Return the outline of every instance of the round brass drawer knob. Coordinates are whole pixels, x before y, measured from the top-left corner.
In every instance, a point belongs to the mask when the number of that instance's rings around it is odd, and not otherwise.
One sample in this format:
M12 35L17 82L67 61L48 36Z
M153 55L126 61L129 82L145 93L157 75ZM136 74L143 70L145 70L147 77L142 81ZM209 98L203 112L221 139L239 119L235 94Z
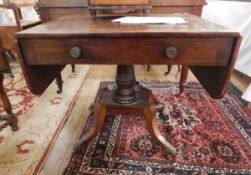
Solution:
M70 56L75 59L77 59L81 57L82 53L82 49L79 47L74 47L70 49Z
M165 51L167 58L172 59L173 59L177 56L178 52L176 48L172 46L165 49L167 50Z

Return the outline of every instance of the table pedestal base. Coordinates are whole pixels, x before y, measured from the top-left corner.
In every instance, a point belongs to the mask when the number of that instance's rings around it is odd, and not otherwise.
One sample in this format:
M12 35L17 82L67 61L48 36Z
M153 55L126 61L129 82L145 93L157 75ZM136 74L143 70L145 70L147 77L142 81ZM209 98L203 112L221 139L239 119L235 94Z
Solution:
M94 137L98 135L99 132L103 125L105 118L107 109L115 108L118 109L133 109L138 110L143 112L147 127L148 130L153 139L159 143L165 151L174 155L176 154L176 150L161 134L157 127L157 124L155 118L157 110L162 110L154 102L153 96L152 92L148 89L143 87L137 86L134 71L134 65L118 65L117 70L116 81L117 87L115 90L109 87L105 88L99 90L96 102L93 106L94 112L94 119L91 127L87 134L80 139L75 145L74 151L76 151L80 149L82 145L87 143L91 141ZM136 92L136 87L138 88Z

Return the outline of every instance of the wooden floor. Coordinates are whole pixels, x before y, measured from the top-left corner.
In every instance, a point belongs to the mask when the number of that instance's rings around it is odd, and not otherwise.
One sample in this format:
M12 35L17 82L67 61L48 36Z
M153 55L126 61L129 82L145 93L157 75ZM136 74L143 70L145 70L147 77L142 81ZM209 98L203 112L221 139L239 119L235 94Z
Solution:
M82 91L70 115L57 139L54 146L51 151L40 173L42 175L61 175L68 163L72 152L72 147L79 137L84 126L86 120L89 114L89 106L93 101L95 97L98 88L101 81L105 81L114 80L115 76L116 66L92 66L85 83L81 90ZM166 66L152 66L150 72L146 72L146 66L136 66L136 77L140 80L162 80L179 81L180 73L179 74L175 65L169 76L164 76L164 72L166 71ZM244 91L251 82L250 78L245 77L240 74L235 72L232 77L232 81L240 90ZM190 73L189 76L188 81L197 81L195 77ZM78 70L76 67L76 71Z

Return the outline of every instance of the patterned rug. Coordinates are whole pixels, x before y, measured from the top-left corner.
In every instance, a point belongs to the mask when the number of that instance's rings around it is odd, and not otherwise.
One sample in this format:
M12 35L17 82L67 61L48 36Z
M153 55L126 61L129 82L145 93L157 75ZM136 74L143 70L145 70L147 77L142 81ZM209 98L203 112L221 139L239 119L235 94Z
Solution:
M144 174L177 174L188 175L199 174L203 175L224 174L251 174L251 112L244 106L239 97L240 93L235 87L231 85L227 93L223 99L219 100L212 99L198 83L191 83L186 86L185 94L179 97L175 95L179 91L177 83L167 82L152 82L141 82L146 87L153 90L156 100L164 105L165 109L156 115L159 128L164 136L177 148L177 155L173 156L162 151L161 149L150 136L147 130L142 114L138 114L133 111L128 111L122 114L120 111L108 111L104 126L98 136L91 142L73 155L67 168L64 175L81 174L127 174L131 175ZM84 135L89 128L94 117L91 115L86 124L82 135ZM104 82L101 86L107 86L108 82Z
M15 78L13 79L7 75L4 81L4 86L12 104L14 113L17 114L19 121L18 125L20 129L16 132L11 131L10 127L4 128L0 133L0 175L26 175L37 174L37 173L43 164L46 158L66 120L80 92L80 90L83 85L90 66L76 66L76 73L72 73L69 65L63 70L62 75L64 81L62 94L56 94L57 88L56 83L52 83L46 91L40 96L34 96L29 91L26 84L19 64L11 65ZM0 113L4 113L2 106L0 102Z
M13 112L14 113L18 116L22 116L28 113L28 112L36 101L39 99L39 96L36 96L30 93L30 91L29 91L20 67L19 64L13 63L12 65L11 63L12 70L15 77L14 78L9 74L5 74L4 77L4 87L12 106ZM0 114L6 114L3 108L3 106L2 101L1 101L0 106ZM1 99L1 97L0 96L0 101Z

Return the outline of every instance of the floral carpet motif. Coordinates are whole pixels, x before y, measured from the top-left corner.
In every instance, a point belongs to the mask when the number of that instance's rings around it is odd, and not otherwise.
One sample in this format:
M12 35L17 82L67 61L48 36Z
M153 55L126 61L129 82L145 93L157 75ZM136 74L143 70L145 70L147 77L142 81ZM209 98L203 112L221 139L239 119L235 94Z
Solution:
M39 96L32 95L28 89L27 85L25 82L23 74L19 65L17 64L12 64L12 70L15 77L13 79L9 74L5 75L4 83L4 87L9 99L10 99L12 105L13 111L17 116L21 116L22 115L27 114L27 113L33 105L34 103L39 97ZM4 109L3 108L2 103L0 103L0 113L4 113Z
M7 94L12 106L12 109L13 113L19 117L24 115L27 114L34 104L39 98L39 96L36 96L30 93L30 91L29 91L22 72L20 66L16 63L12 63L11 68L12 66L12 71L14 75L12 78L10 74L5 74L4 77L4 88ZM0 114L5 115L6 113L3 108L2 100L0 95ZM6 121L4 121L0 120L0 124L1 126L5 126L6 125Z
M147 130L143 116L132 111L123 114L118 111L108 111L104 125L98 136L81 150L73 155L64 175L78 174L130 174L134 175L141 174L180 174L184 175L201 174L205 175L222 174L251 174L251 112L244 106L239 97L240 93L235 87L231 85L224 98L217 100L212 99L198 83L189 83L186 87L185 93L181 96L176 96L179 90L177 82L157 82L141 82L144 86L152 90L158 103L162 103L165 107L163 111L159 112L156 116L159 128L166 139L177 148L177 155L173 156L162 151L158 144L152 139ZM89 128L93 117L90 115L89 119L84 129L83 136Z
M40 170L65 122L69 116L85 82L90 66L86 65L80 65L76 67L76 73L72 73L70 66L66 66L62 73L64 83L63 87L63 91L60 95L56 93L57 87L55 83L52 83L44 93L40 96L35 96L30 93L25 82L20 66L18 63L11 65L15 78L13 79L7 76L4 80L4 86L10 99L13 108L13 112L17 114L19 130L16 132L12 132L9 126L0 131L0 175L36 175ZM4 112L0 105L0 113Z

